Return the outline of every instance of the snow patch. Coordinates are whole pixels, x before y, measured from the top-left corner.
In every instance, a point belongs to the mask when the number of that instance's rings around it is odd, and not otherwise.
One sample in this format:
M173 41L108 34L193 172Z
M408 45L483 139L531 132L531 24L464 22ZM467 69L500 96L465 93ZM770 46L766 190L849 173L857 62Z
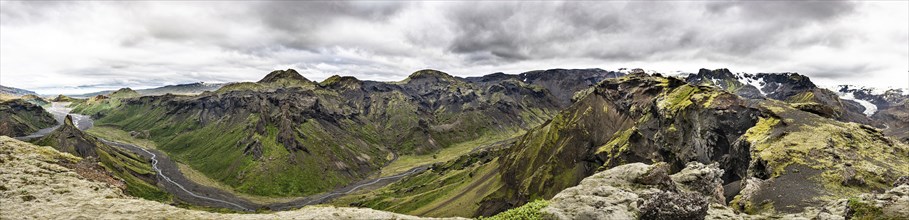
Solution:
M764 78L760 78L755 75L746 76L745 73L736 73L736 77L740 82L744 84L753 86L753 87L757 88L761 95L765 96L768 95L764 92L764 88L767 84L764 80Z
M838 92L840 96L841 99L846 100L851 100L856 102L863 106L865 109L863 113L867 115L868 116L872 116L878 110L877 106L872 103L868 101L855 98L853 93L849 92L850 93L842 93Z

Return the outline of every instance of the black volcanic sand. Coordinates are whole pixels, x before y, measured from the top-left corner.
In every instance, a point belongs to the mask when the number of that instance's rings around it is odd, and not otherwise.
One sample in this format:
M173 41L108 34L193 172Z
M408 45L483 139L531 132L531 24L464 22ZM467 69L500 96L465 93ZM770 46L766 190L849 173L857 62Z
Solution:
M751 202L757 207L759 207L767 202L771 202L775 211L786 213L795 213L803 211L805 207L811 206L816 207L823 205L824 202L816 199L823 195L818 189L825 187L815 179L819 178L823 171L802 165L791 165L786 168L785 174L762 183L756 197L753 197Z

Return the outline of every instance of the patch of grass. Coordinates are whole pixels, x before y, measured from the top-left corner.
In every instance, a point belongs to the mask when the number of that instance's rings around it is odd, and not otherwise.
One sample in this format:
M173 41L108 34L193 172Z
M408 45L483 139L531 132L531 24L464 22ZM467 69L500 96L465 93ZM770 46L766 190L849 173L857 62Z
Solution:
M863 202L856 198L850 198L848 201L848 206L851 213L852 219L859 220L869 220L882 219L883 212L881 208L867 203Z
M497 172L497 162L494 160L478 163L478 156L466 155L437 167L432 170L408 177L379 189L359 194L352 194L334 200L333 204L341 206L351 204L376 209L421 216L428 216L443 217L454 216L471 217L479 207L479 202L483 198L499 189L503 184Z
M132 144L146 149L156 149L157 147L156 143L150 140L133 137L127 132L112 126L105 126L95 126L85 131L87 133L97 137L103 138L108 140Z
M401 173L418 166L435 163L449 161L469 153L473 149L523 135L523 133L515 133L511 134L497 134L482 136L483 137L471 141L459 143L430 154L422 155L416 155L412 154L406 155L399 155L399 159L382 168L380 172L380 176L387 176Z
M486 218L483 217L477 218L483 220L500 220L523 219L529 220L538 219L543 219L543 214L539 211L549 205L549 200L535 200L519 207L505 211L494 216Z
M181 173L188 179L198 184L222 190L252 202L260 204L279 203L289 202L301 197L270 197L253 195L237 191L237 190L219 181L210 178L204 174L183 163L178 163L178 167Z

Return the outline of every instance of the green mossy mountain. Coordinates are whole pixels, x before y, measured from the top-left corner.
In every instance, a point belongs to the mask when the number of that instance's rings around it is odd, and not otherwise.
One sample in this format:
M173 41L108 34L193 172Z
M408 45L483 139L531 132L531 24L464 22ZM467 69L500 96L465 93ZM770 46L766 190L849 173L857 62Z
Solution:
M15 137L28 135L41 129L55 125L57 122L50 113L46 112L43 108L37 105L21 99L15 99L0 102L0 135Z
M391 83L359 80L352 77L332 77L319 84L307 80L293 70L273 71L260 81L228 84L215 92L192 96L163 95L119 99L120 103L108 106L87 104L85 108L76 108L75 112L93 115L98 125L113 125L128 131L148 131L152 140L173 158L189 165L213 179L220 181L245 193L269 196L301 196L325 191L372 175L397 155L425 155L456 144L484 137L509 136L533 127L548 119L568 102L552 95L546 87L538 85L542 80L522 80L518 78L495 79L480 83L432 70L417 71L404 81ZM609 77L601 71L576 71L577 77L561 79L563 85L587 85L589 81ZM98 112L92 112L93 106L100 106Z

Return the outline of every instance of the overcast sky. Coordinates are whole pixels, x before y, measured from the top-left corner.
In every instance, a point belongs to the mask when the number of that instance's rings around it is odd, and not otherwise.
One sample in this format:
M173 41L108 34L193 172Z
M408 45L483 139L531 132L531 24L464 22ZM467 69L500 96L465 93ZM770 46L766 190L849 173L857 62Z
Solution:
M798 72L809 76L818 84L853 84L881 87L907 87L909 83L909 1L869 2L658 2L530 2L458 2L340 2L336 3L258 2L24 2L2 1L0 5L0 84L33 90L43 94L78 93L123 87L145 88L177 83L255 81L274 69L295 68L309 79L320 80L336 74L371 80L399 81L418 69L433 68L460 76L477 76L495 72L518 73L530 70L556 68L641 68L667 72L674 71L695 72L700 68L728 68L734 72Z

